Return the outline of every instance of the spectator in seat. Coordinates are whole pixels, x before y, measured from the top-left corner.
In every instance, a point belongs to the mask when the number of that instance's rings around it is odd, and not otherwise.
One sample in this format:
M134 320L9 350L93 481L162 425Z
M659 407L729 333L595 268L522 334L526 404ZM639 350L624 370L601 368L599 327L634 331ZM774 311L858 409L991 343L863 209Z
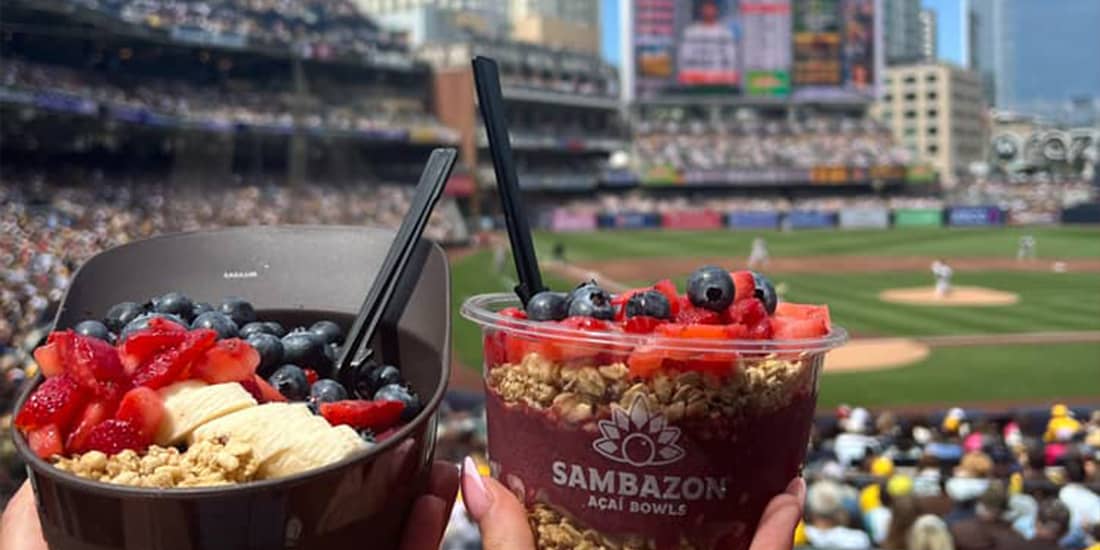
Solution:
M876 543L885 550L906 550L907 537L917 519L920 515L920 510L916 500L912 495L904 494L895 497L891 495L890 515L888 527L884 537Z
M1034 531L1033 546L1036 550L1043 549L1057 550L1061 548L1059 542L1069 533L1070 513L1067 507L1060 501L1056 499L1049 499L1040 505Z
M942 479L941 466L937 458L929 454L923 454L917 462L917 469L914 479L914 495L918 497L939 497L942 493Z
M865 408L855 408L840 423L843 433L837 436L834 447L839 463L847 467L859 464L867 455L867 449L878 450L878 441L873 437L866 434L870 420L870 413Z
M1051 416L1044 433L1043 440L1048 443L1069 441L1082 427L1080 422L1073 418L1073 414L1065 404L1055 404L1051 410Z
M906 536L906 550L955 550L954 542L947 526L942 519L934 515L928 514L918 517Z
M1082 548L1087 546L1089 535L1094 526L1100 524L1100 496L1084 485L1085 476L1083 462L1079 457L1071 457L1063 461L1066 479L1066 484L1059 490L1058 499L1069 509L1070 519L1069 534L1062 540L1062 546L1066 548Z
M953 477L946 482L945 486L946 492L953 502L952 510L945 519L949 525L975 517L977 500L988 488L990 483L989 478L993 465L991 459L983 453L976 452L965 455L956 469Z
M1031 548L1031 543L1014 530L1011 525L1002 519L1007 509L1007 492L1004 484L999 481L994 481L989 483L986 489L977 500L974 517L951 524L950 530L958 550L1026 550Z
M871 549L871 540L865 532L847 527L849 518L842 501L844 492L836 482L826 480L816 482L809 488L807 496L807 523L804 530L806 539L812 547L851 550Z

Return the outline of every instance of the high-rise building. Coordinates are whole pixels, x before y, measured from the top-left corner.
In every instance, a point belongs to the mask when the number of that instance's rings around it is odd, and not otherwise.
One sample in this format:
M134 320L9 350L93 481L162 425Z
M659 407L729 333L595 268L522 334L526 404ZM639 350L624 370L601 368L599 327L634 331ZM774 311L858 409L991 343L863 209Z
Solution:
M937 15L935 11L930 9L922 9L919 14L921 43L921 57L923 62L931 62L936 60L937 56Z
M972 68L980 73L988 101L999 109L1062 118L1076 105L1100 101L1100 64L1095 56L1100 49L1100 2L1093 0L1060 0L1055 3L1044 0L970 0L965 21L969 27L964 34L969 40L969 61Z
M597 54L600 46L599 3L595 0L356 0L361 8L383 23L408 30L413 44L454 42L456 30L469 29L480 35L504 38L578 52Z
M921 0L884 0L884 28L885 56L887 64L901 64L918 62L922 56Z
M955 182L960 174L965 174L970 163L984 159L986 148L986 108L982 95L981 82L977 73L952 64L941 63L918 64L887 67L883 85L883 97L872 106L872 114L890 126L897 141L909 149L917 160L934 166L939 173L941 181L949 185Z

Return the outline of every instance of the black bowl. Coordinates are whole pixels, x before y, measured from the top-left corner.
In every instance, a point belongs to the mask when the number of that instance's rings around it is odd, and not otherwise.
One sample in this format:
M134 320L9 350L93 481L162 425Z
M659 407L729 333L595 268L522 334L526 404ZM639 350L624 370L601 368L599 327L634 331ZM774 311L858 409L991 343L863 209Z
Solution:
M113 485L83 479L57 469L31 452L24 438L15 431L15 444L28 466L43 530L51 549L157 549L396 548L413 501L427 490L427 477L434 454L437 412L450 372L449 272L445 255L439 247L426 241L419 244L390 318L395 328L383 331L374 348L387 360L400 365L404 377L425 403L421 413L392 436L363 453L319 469L289 477L226 487L160 490ZM57 315L55 329L66 329L87 318L100 318L113 303L128 300L139 301L177 289L199 300L216 301L226 296L240 296L252 302L264 320L277 320L290 327L330 318L349 328L394 235L386 230L339 227L256 227L163 236L118 247L93 257L77 272ZM19 398L17 409L41 380L40 376Z

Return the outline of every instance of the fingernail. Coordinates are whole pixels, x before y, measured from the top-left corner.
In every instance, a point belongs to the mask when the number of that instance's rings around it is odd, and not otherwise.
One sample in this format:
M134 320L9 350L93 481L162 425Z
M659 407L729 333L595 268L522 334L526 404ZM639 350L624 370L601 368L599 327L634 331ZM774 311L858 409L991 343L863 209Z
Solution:
M796 477L789 483L784 492L797 498L800 503L803 503L806 491L806 484L802 477Z
M462 494L463 502L468 510L475 520L480 520L488 511L492 503L492 496L479 472L476 463L468 456L464 459L462 471Z

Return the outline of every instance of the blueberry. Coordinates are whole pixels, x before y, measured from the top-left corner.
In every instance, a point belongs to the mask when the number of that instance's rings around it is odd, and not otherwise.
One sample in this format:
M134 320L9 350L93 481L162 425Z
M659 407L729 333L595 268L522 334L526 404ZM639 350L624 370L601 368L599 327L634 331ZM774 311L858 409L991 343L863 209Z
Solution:
M735 289L733 280L728 271L715 266L703 266L692 273L689 277L687 283L687 296L693 305L714 311L721 311L725 309L732 303L735 296Z
M671 318L671 306L666 296L660 292L655 290L648 290L631 295L625 305L624 312L626 317L647 316L662 319L666 319Z
M395 367L391 365L380 365L375 362L369 362L362 366L356 379L356 390L359 395L364 398L369 398L383 386L402 383L402 378L399 370Z
M305 400L309 392L309 383L303 370L295 365L287 364L278 368L268 379L269 383L284 396L291 400Z
M246 339L256 334L265 334L274 335L270 327L265 323L261 322L252 322L241 326L238 332L239 337Z
M134 302L122 302L111 307L108 311L103 321L110 331L119 332L131 322L140 316L145 313L144 307Z
M344 336L343 331L337 323L327 320L323 320L315 323L311 326L309 330L320 338L324 344L342 343Z
M364 428L358 432L359 436L363 439L364 442L372 444L376 442L375 434L372 430L368 428Z
M319 379L314 383L310 389L310 400L319 403L341 401L349 398L347 392L341 384L331 379Z
M205 313L217 310L210 304L205 302L195 302L192 308L191 318L192 320Z
M218 310L233 320L239 327L257 320L257 316L252 304L238 297L228 297L219 306Z
M341 350L340 346L336 344L329 344L324 346L324 353L329 362L335 365L338 360L340 356Z
M529 319L537 321L558 321L564 319L568 315L569 309L568 297L563 293L548 291L543 291L531 297L526 306L526 312Z
M188 327L187 323L177 316L171 314L151 313L145 313L136 318L123 327L119 335L120 339L124 340L132 333L146 329L153 318L162 318L175 323L185 328Z
M324 354L324 343L313 333L306 331L294 331L281 338L284 351L284 362L314 369L319 375L326 376L330 369L331 363Z
M321 414L320 411L319 404L312 400L308 400L307 403L307 409L314 415L318 416Z
M386 385L380 388L373 396L373 400L384 400L399 401L406 405L401 414L401 421L409 421L419 413L421 406L420 400L416 394L403 385L394 383Z
M246 341L250 345L260 354L260 363L257 369L261 375L267 375L284 362L284 349L281 340L273 335L265 333L255 333L248 337Z
M220 312L214 311L210 311L202 314L195 318L191 325L192 330L201 328L212 329L218 333L219 339L232 338L238 336L238 326L231 318Z
M194 315L194 305L191 299L182 293L176 292L170 292L152 299L153 311L160 313L173 314L178 316L188 321L192 320Z
M287 333L286 329L285 329L281 323L274 321L267 321L263 323L270 329L270 333L280 338L284 337Z
M74 331L79 334L109 342L111 342L111 334L107 327L102 323L95 320L86 320L79 323L74 327Z
M610 295L603 289L592 282L583 284L571 292L569 298L568 316L583 316L606 320L613 320L615 314L614 307L611 303Z
M762 302L769 315L774 314L776 309L778 300L775 288L768 278L758 273L753 272L753 276L755 285L754 296Z

